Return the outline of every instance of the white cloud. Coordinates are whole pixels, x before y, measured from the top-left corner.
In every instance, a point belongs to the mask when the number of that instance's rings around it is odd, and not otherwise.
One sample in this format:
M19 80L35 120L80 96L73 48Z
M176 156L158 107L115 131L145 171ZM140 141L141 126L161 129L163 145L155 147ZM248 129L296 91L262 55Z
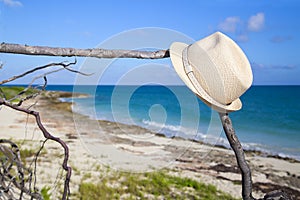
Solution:
M270 41L273 43L283 43L291 40L294 38L291 36L276 36L272 37Z
M236 32L237 27L238 23L242 22L241 21L239 17L227 17L224 21L219 24L218 27L221 31L233 33Z
M257 13L257 14L250 17L248 21L248 30L251 31L258 31L262 30L263 26L264 28L265 18L264 13Z
M278 64L274 65L274 64L269 65L258 63L252 62L251 64L252 68L259 69L283 69L287 70L296 69L294 68L298 67L298 65L288 64Z
M241 34L237 36L237 41L242 42L247 42L249 39L247 34Z
M21 1L10 0L0 0L2 2L6 5L12 7L20 7L24 5L20 2Z

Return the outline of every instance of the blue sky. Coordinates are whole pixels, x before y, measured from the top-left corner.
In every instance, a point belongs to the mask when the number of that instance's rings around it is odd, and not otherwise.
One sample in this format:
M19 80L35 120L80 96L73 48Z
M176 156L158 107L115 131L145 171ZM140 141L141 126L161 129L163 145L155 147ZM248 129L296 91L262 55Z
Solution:
M109 46L120 35L124 36L124 32L139 29L147 32L150 27L162 28L162 34L151 35L145 39L153 41L153 46L148 42L139 48L169 48L170 43L177 40L178 36L168 36L169 32L176 32L183 37L198 40L216 31L221 31L237 42L247 55L252 66L255 85L300 85L300 79L300 2L296 0L253 0L249 1L221 0L185 1L171 0L160 1L156 0L148 1L132 0L88 1L64 1L54 0L50 1L26 0L0 0L0 42L34 45L85 48L93 48L102 44L106 47L118 48L117 44ZM0 72L1 79L20 73L30 68L50 62L60 62L71 58L44 57L37 57L18 55L0 54L0 62L4 65ZM100 82L109 84L114 82L137 66L143 65L144 61L130 60L118 61L112 64L113 68L106 71L105 76ZM73 84L76 76L67 72L61 72L49 77L49 84ZM81 69L86 60L79 57L76 69ZM162 61L155 61L155 64L170 65L170 60L166 59ZM181 83L177 76L170 81L175 84ZM14 83L28 83L29 78L20 80ZM127 40L127 45L120 45L120 49L129 46ZM139 77L149 76L148 71ZM161 73L153 70L153 76ZM127 65L120 71L120 65ZM129 41L135 44L134 38ZM125 44L127 39L123 37ZM165 79L169 77L159 77Z

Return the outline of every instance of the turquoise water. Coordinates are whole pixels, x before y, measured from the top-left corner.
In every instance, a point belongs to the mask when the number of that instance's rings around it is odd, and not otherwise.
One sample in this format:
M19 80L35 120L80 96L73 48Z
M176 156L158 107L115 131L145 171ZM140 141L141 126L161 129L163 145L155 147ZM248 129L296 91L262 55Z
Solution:
M169 137L175 136L189 138L220 145L228 146L217 113L212 111L192 94L189 89L184 86L151 86L97 86L78 86L74 87L75 92L82 92L90 94L90 98L80 98L71 100L77 103L72 107L75 111L89 116L95 119L100 119L138 125L164 134ZM251 150L259 150L270 154L291 157L300 160L300 86L252 86L241 98L243 105L242 110L230 114L236 132L244 148ZM48 86L47 90L55 90L72 91L74 86ZM64 99L68 101L71 99Z

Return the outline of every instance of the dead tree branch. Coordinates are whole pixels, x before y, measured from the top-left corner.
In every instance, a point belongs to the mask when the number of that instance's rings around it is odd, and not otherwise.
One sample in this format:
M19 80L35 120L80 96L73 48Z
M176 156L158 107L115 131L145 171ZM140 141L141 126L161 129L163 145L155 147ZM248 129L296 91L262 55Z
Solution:
M244 200L255 200L252 196L252 186L251 171L245 159L244 152L242 147L235 133L235 131L232 125L231 119L229 117L227 113L219 113L223 128L227 138L235 154L238 165L241 170L242 176L242 195Z
M64 151L64 158L62 166L65 171L67 172L64 185L64 189L62 199L66 199L69 195L70 193L69 189L69 185L71 174L71 167L68 166L69 155L69 151L68 147L64 141L57 137L55 137L49 133L42 123L41 120L40 116L38 112L32 110L19 107L15 105L11 105L11 104L6 102L2 99L0 97L0 105L3 105L11 108L17 111L19 111L25 113L34 117L39 128L42 132L45 138L51 140L52 140L58 143L63 147Z
M228 113L219 113L220 118L223 126L224 131L232 149L233 149L234 152L236 157L237 163L241 171L242 179L242 194L243 200L256 200L252 195L252 184L251 171L245 159L244 152L241 143L240 143L238 138L233 127L232 122L228 115ZM283 191L279 190L275 190L265 194L264 198L257 199L260 200L274 200L278 199L283 200L291 200L291 199L288 194L287 194Z
M41 70L47 68L58 66L62 67L67 70L75 73L79 73L79 74L87 76L91 74L86 74L84 73L70 68L71 65L75 65L77 63L76 58L74 62L65 63L65 62L56 63L52 63L45 65L37 67L33 69L27 71L19 75L14 76L10 78L0 81L0 85L10 82L14 81L15 80L23 77L39 70Z
M45 90L45 89L47 85L47 75L63 70L67 70L74 73L80 74L85 76L89 76L92 74L87 74L77 70L75 70L70 67L71 65L75 65L77 62L76 58L74 62L66 62L52 63L34 68L34 69L29 70L19 75L14 76L4 80L0 81L0 85L7 83L26 76L37 71L48 68L53 67L62 67L62 68L50 71L46 73L40 75L36 77L29 83L27 87L18 94L12 98L8 100L0 87L0 96L6 100L10 101L10 102L21 97L21 95L25 94L29 89L37 89L39 86L32 87L33 84L35 80L42 78L44 79L44 85L36 92L30 95L25 96L25 97L20 99L16 104L19 106L25 101L27 100L35 97L41 93L41 91Z
M64 151L64 158L62 166L66 173L63 192L62 199L67 199L70 194L69 184L71 175L71 167L68 166L69 155L69 151L68 147L64 141L57 137L55 137L48 132L42 123L39 113L35 111L30 108L24 108L20 105L26 100L33 98L39 94L44 90L47 84L47 80L46 75L48 75L64 69L74 73L85 75L89 75L70 68L70 66L76 64L76 58L75 61L67 63L66 62L56 63L52 63L34 68L19 75L12 77L0 82L0 85L6 83L13 81L20 78L28 75L34 72L47 68L59 66L63 68L57 70L53 70L36 77L32 81L26 88L8 100L2 89L0 87L0 106L6 106L11 108L17 111L22 112L34 116L36 123L46 139L45 141L50 140L54 141L58 143L63 147ZM3 170L5 174L1 172L1 177L8 177L9 181L11 178L11 183L15 185L15 188L12 188L3 181L0 184L0 194L3 190L8 194L6 195L10 200L16 188L20 191L19 198L22 199L23 193L30 195L34 198L42 199L41 198L38 193L31 193L30 194L31 190L24 187L24 181L19 183L14 178L10 173L6 173L7 171ZM32 87L33 82L39 78L44 78L44 85L39 89L36 87ZM35 166L33 172L35 176L36 170L36 161L39 154L43 147L42 146L36 155L34 162ZM18 169L22 169L23 164L20 158L16 164ZM24 180L22 171L18 170L16 174L23 180ZM31 175L29 178L30 182L29 187L31 187L32 173L30 171ZM25 93L31 88L35 89L33 92ZM0 150L7 150L7 148L0 146ZM3 157L12 157L8 154ZM34 186L35 188L36 177L34 179ZM18 102L14 103L17 98ZM14 166L11 163L10 166Z
M19 196L19 199L21 199L25 196L29 196L32 199L42 199L41 195L35 191L37 190L31 188L32 173L30 169L26 168L23 164L21 160L20 153L18 146L13 142L9 140L4 139L0 139L0 145L1 161L0 172L1 178L0 183L1 181L0 188L0 200L3 196L7 199L17 199L16 196ZM19 192L16 191L17 188ZM29 182L29 184L25 184Z
M21 54L30 55L35 55L56 56L69 57L73 56L84 57L107 58L129 58L150 59L154 59L165 58L169 57L169 50L149 51L126 50L118 49L109 50L111 49L92 48L88 49L64 48L55 47L39 46L32 46L16 44L4 43L0 43L0 52L3 53Z

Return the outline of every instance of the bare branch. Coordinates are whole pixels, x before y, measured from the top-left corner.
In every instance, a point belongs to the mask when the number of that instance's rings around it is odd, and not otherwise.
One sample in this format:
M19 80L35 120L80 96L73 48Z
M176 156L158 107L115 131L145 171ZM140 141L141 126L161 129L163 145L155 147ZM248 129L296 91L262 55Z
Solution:
M242 178L242 195L244 200L255 200L252 196L252 186L251 171L245 159L244 152L242 147L235 133L235 131L232 125L231 119L229 117L227 113L219 113L221 121L222 121L223 128L229 142L235 154L238 165L241 170Z
M5 156L1 158L1 168L0 172L1 176L1 185L0 192L1 190L1 195L5 194L8 199L16 199L15 196L18 195L20 200L25 194L30 196L31 198L40 199L42 198L40 194L36 193L35 190L32 190L30 185L31 183L32 172L24 166L21 160L19 148L16 144L9 140L4 139L0 139L0 152ZM24 183L29 182L29 186L26 187ZM28 174L29 178L25 176L25 171L27 175ZM4 145L9 143L10 147ZM18 189L18 192L15 190Z
M36 186L37 177L36 179L37 176L36 173L37 169L36 171L37 167L37 161L38 157L43 149L45 144L46 143L48 139L45 139L42 143L41 147L39 149L36 154L32 163L30 164L34 164L34 183L33 185L35 190Z
M108 58L128 58L151 59L157 59L170 57L169 50L147 51L128 50L116 49L106 49L96 48L90 49L62 48L57 47L37 46L32 46L16 44L4 43L0 43L0 52L5 53L32 55L60 56L67 57L75 56L82 57Z
M53 70L38 76L34 78L28 86L20 92L13 97L9 99L7 99L4 92L0 89L0 106L3 105L11 108L17 111L21 112L26 113L35 117L36 123L46 139L45 141L50 140L56 141L63 147L64 151L64 159L62 165L63 168L66 172L66 174L62 199L67 199L70 194L69 185L71 174L71 167L68 166L69 152L68 147L64 141L59 138L52 135L46 130L41 121L39 113L35 111L31 110L31 107L25 108L20 107L23 102L27 100L35 97L41 93L45 88L47 84L47 75L57 72L61 70L67 70L71 72L76 73L87 76L89 75L73 69L69 67L77 63L76 57L74 62L68 62L52 63L42 66L37 67L21 74L10 78L0 82L0 85L6 83L10 82L28 75L40 70L47 68L59 66L63 68ZM1 182L0 187L3 187L2 191L6 190L12 194L8 194L8 198L11 198L14 189L16 188L17 188L21 191L20 196L21 199L24 192L32 196L34 195L28 192L32 191L24 188L24 182L19 183L15 181L14 177L8 173L6 173L8 180L12 180L8 183L16 185L15 188L8 187L6 183ZM35 191L36 179L36 161L39 154L43 147L43 144L36 156L34 160L34 182L33 186ZM36 79L40 78L44 78L44 83L42 87L38 86L34 87L32 86ZM38 89L36 92L25 93L31 88ZM31 187L32 174L29 179L29 187ZM17 174L22 178L22 171L19 170ZM14 99L18 99L18 103L13 103Z
M57 66L61 66L66 69L70 71L86 75L86 74L83 73L75 70L70 70L69 66L72 65L76 64L76 58L74 62L72 62L65 64L64 62L56 63L52 63L45 65L37 67L33 69L27 71L19 75L17 75L7 79L0 82L0 85L10 82L11 82L15 80L23 77L36 71L51 67Z
M12 101L21 97L21 95L25 94L28 90L32 88L34 89L38 89L39 85L33 88L32 85L37 79L42 78L44 79L44 84L41 89L40 91L40 89L35 93L26 96L20 99L16 105L19 106L25 101L33 98L40 94L45 88L47 84L47 80L46 76L53 73L57 72L61 70L67 70L71 72L80 74L86 76L92 75L90 74L84 73L80 71L70 68L70 66L76 64L77 62L76 57L74 62L65 63L67 62L53 63L51 63L46 65L40 66L25 72L21 74L2 81L1 80L0 85L6 83L11 82L15 80L23 77L39 70L52 67L59 66L63 67L63 68L56 70L50 71L34 78L27 87L18 94L13 97L14 98L8 99L6 98L4 93L3 92L0 87L0 96L1 96L6 100L11 102Z
M71 167L68 166L69 155L69 151L68 147L64 141L57 137L55 137L49 133L42 123L40 117L39 113L35 111L29 109L18 107L17 105L13 105L7 102L0 98L0 105L3 105L11 108L17 111L18 111L34 116L36 120L36 122L39 128L42 132L45 138L57 142L63 147L64 151L64 159L62 165L63 169L67 172L65 180L64 189L62 199L67 199L67 198L70 194L69 188L69 184L71 175Z

